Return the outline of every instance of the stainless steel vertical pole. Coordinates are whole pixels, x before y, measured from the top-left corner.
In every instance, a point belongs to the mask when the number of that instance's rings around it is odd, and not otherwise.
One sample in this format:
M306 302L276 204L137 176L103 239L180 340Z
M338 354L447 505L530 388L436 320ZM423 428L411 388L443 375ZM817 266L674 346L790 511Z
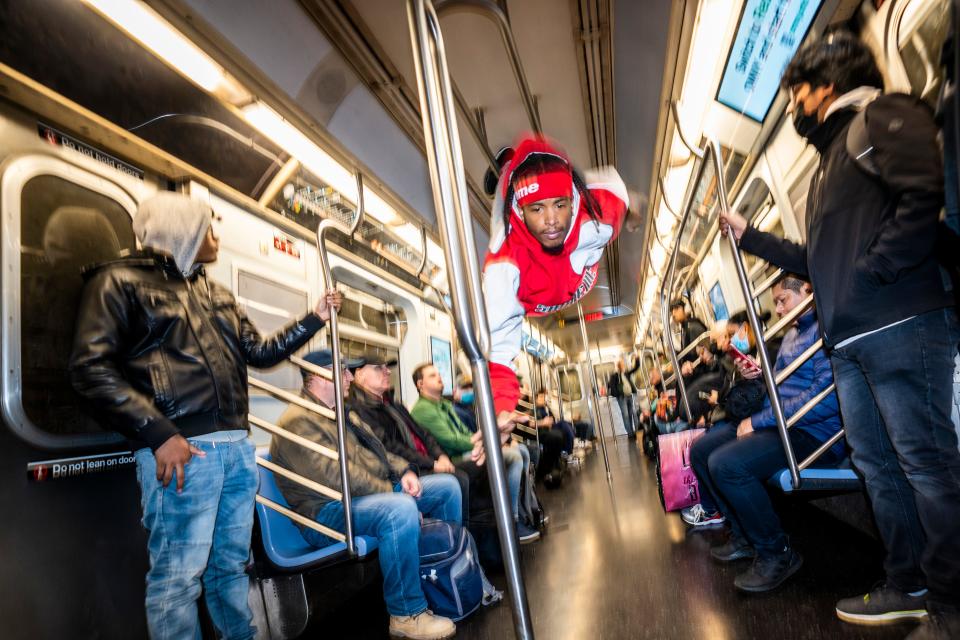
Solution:
M432 191L451 288L453 316L462 346L471 361L478 419L487 458L488 472L516 636L524 640L533 640L534 634L520 565L518 541L515 534L487 360L490 340L475 245L454 103L439 20L429 0L407 0L407 9Z
M592 361L582 308L582 304L578 300L577 305L578 317L586 362L588 369L588 376L591 386L591 393L587 396L588 406L593 413L600 442L608 482L612 482L612 476L604 432L600 413L598 388Z

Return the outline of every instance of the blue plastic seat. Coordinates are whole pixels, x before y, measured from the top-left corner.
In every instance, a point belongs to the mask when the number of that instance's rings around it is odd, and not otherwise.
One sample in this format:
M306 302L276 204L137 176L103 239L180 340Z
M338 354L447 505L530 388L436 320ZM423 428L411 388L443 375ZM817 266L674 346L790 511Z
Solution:
M321 548L314 547L304 539L298 527L287 517L257 502L256 510L259 521L263 545L269 561L275 568L285 571L298 571L334 563L347 558L346 543L337 542ZM276 484L273 473L264 467L258 465L260 484L258 494L285 507L289 506ZM365 557L377 548L377 539L366 536L355 536L355 546L358 557ZM262 458L269 461L270 455L263 455Z
M807 468L800 472L801 483L799 491L859 491L862 487L861 480L849 465L849 460L845 459L837 467L823 468ZM791 493L797 491L793 484L789 468L785 468L772 475L771 482L779 487L784 493Z

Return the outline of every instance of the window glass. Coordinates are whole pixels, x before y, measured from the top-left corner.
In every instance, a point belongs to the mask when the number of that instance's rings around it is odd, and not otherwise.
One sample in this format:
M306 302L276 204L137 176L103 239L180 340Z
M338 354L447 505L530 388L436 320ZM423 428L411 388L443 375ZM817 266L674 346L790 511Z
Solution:
M116 258L122 249L134 250L136 246L129 213L118 203L110 198L55 176L43 175L30 179L21 190L21 245L20 249L22 406L28 419L37 428L57 435L102 433L101 427L83 413L79 399L73 391L67 369L73 342L76 316L83 284L81 273L83 267Z
M943 78L940 57L949 26L949 2L942 0L930 1L913 0L912 4L907 8L901 21L902 26L899 35L899 45L901 58L911 86L911 93L922 98L932 106L936 104ZM905 23L912 9L924 13L915 27L907 31Z
M573 402L579 401L582 397L579 377L575 368L558 369L559 380L561 391L565 397L564 399Z
M306 314L309 308L308 292L281 284L259 275L240 270L238 274L237 302L241 305L250 320L263 335L271 335L286 325ZM298 368L287 361L268 370L255 370L255 377L288 391L298 391L303 383Z

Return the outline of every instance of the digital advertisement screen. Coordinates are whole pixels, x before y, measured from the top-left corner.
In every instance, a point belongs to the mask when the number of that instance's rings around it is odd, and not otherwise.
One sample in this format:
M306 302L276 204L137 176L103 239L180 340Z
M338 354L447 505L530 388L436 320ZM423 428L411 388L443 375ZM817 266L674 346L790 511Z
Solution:
M709 296L713 309L715 320L719 321L729 319L729 313L723 292L718 281L709 291Z
M450 342L433 336L430 337L431 350L431 361L438 370L444 383L443 395L451 394L453 389L453 375L451 346Z
M783 72L804 39L821 5L823 0L747 0L740 18L734 42L729 53L717 97L717 101L759 122L763 121L779 88L779 82Z

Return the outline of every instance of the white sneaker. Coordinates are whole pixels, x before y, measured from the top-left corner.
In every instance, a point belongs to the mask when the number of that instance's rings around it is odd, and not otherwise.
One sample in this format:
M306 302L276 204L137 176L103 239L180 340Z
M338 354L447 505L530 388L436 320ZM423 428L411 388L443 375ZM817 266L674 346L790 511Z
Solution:
M407 638L413 640L443 640L453 637L457 631L455 625L450 619L435 615L428 609L414 616L390 616L389 633L392 638Z
M681 510L681 517L686 524L696 527L701 527L721 524L725 521L725 517L719 512L707 513L700 503Z

